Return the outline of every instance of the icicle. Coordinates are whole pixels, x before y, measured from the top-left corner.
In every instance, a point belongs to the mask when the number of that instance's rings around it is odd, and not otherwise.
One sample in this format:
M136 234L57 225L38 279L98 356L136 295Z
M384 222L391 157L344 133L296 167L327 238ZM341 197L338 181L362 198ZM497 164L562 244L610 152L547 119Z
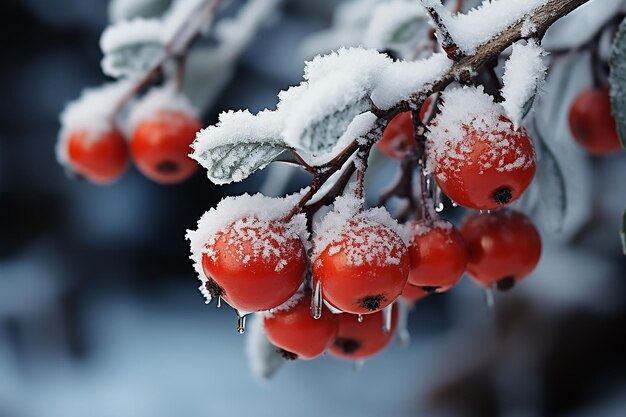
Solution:
M353 362L353 370L356 372L361 372L364 366L365 360L363 359L358 359Z
M491 318L494 314L495 308L495 302L494 293L492 288L489 287L484 289L484 294L485 302L487 309L487 313Z
M398 303L398 320L397 325L398 343L401 347L405 347L409 346L410 342L410 334L408 330L409 305L405 302L401 300Z
M315 319L320 319L322 314L323 302L323 296L322 291L321 282L319 279L315 284L313 294L311 300L310 310L311 316Z
M362 314L359 314L357 318L358 323L362 323L363 322L363 318Z
M246 319L246 315L240 315L240 313L238 311L237 313L238 320L237 325L237 330L239 334L244 334L245 332Z
M435 210L438 214L444 210L444 205L442 199L442 192L440 188L435 181L433 181L432 186L433 190L432 192L434 202Z
M383 331L385 334L390 332L392 325L392 312L393 304L391 304L383 309L382 311L383 319Z
M217 308L221 308L221 304L222 300L221 296L218 296L217 303Z

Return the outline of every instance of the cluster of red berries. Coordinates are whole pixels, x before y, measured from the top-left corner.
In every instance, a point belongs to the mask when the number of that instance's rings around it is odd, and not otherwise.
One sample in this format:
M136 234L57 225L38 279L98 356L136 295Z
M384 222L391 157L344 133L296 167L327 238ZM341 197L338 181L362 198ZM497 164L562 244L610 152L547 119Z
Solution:
M270 341L279 348L285 357L310 359L327 351L336 356L353 359L364 358L380 351L388 344L394 332L397 312L391 312L393 303L400 297L406 301L415 301L433 292L443 292L453 287L465 272L482 286L508 289L534 269L540 257L541 241L535 226L523 213L507 210L469 216L460 232L451 224L442 220L431 223L413 222L407 224L411 237L407 245L392 228L360 216L339 227L332 242L309 262L305 244L278 219L272 222L251 218L239 219L210 238L203 249L202 266L206 278L205 289L214 297L220 297L240 312L266 311L265 328ZM319 292L326 304L316 304L315 295L306 284L306 275L310 264L312 291ZM303 284L308 289L298 291ZM343 312L336 315L329 310ZM319 308L318 314L310 311Z
M591 154L597 156L603 156L615 153L621 151L622 147L618 134L615 120L612 114L612 110L610 97L609 86L599 88L592 88L584 90L575 97L569 112L569 124L571 132L577 142Z
M158 112L150 118L139 122L132 133L129 145L121 130L113 128L105 132L94 134L86 130L77 130L69 133L67 140L67 153L69 166L76 173L92 182L100 184L110 183L121 177L128 167L131 156L138 169L147 177L156 182L167 184L180 182L191 176L197 168L197 164L187 156L190 151L189 147L201 125L197 119L185 113L168 110Z

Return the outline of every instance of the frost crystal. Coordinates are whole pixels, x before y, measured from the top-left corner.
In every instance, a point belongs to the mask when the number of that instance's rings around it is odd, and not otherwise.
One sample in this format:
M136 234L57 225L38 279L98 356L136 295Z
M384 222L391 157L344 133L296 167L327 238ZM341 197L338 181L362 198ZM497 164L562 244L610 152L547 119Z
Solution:
M203 284L208 281L204 273L202 265L202 257L204 253L213 255L205 246L214 239L216 234L228 226L234 224L234 233L239 233L245 237L246 230L260 222L264 224L269 224L285 217L301 196L301 194L296 194L281 198L273 198L264 196L260 194L252 195L245 194L237 197L228 197L224 199L215 207L206 212L200 219L196 230L188 230L186 236L190 243L192 260L199 279ZM289 222L281 224L287 229L285 235L278 237L270 231L266 234L248 234L247 238L255 240L252 245L255 251L255 256L264 257L270 256L276 252L276 248L267 242L272 239L276 240L288 237L295 237L300 239L307 249L309 245L308 240L309 235L306 226L306 218L304 214L297 214ZM241 262L250 261L241 256ZM280 269L280 261L275 268ZM210 301L210 295L204 294ZM251 219L243 222L244 218Z
M459 172L461 167L468 163L466 159L472 152L472 148L463 141L469 131L480 132L481 137L490 144L488 151L482 153L477 162L479 166L479 174L482 170L493 168L501 172L521 168L530 167L534 161L534 155L530 157L524 155L520 149L515 148L507 138L512 136L525 134L523 130L513 131L510 123L504 116L504 108L494 102L492 97L484 92L482 86L477 88L471 87L456 88L443 92L442 97L443 104L440 114L434 119L430 130L427 134L428 168L430 172L434 171L437 163L442 164L445 171L454 173ZM449 180L448 176L438 174L438 180L445 182Z
M541 91L544 84L547 68L543 60L546 53L541 46L537 44L535 40L530 40L527 45L517 44L513 45L511 55L505 64L504 81L504 86L502 89L502 94L505 100L502 104L509 119L513 122L516 129L530 108L536 94Z
M360 212L362 201L351 195L338 197L335 201L334 209L325 216L320 223L315 225L314 249L312 259L317 259L327 248L331 256L341 251L346 255L348 262L354 265L370 264L379 262L382 255L386 264L397 264L400 260L390 255L404 251L408 245L408 237L400 224L383 208L373 208ZM385 226L393 233L386 234L370 233L372 229L380 225Z

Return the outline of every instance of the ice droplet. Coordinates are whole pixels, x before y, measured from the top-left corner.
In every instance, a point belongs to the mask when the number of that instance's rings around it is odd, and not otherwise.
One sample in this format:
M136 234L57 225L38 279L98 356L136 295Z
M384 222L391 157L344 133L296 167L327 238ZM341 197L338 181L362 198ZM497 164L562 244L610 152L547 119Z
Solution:
M320 319L322 314L323 300L323 296L322 291L321 282L319 279L315 284L313 294L311 300L310 310L311 316L315 319Z
M363 322L363 318L362 314L359 314L357 318L358 323L362 323Z
M383 309L382 313L383 317L383 332L386 334L390 332L392 324L392 312L393 304L391 304Z
M457 203L454 201L451 202L451 203L453 207L456 207L454 208L458 207L458 203Z
M245 333L246 317L245 315L239 315L239 312L238 315L237 330L239 334L243 334Z
M221 296L218 296L217 303L217 308L221 308L221 304L222 300Z
M433 191L433 199L435 207L435 211L438 213L442 212L444 208L444 205L442 199L442 192L440 188L434 180L432 185Z
M484 293L485 303L487 310L487 314L491 317L493 317L495 309L495 302L494 293L492 288L484 288Z

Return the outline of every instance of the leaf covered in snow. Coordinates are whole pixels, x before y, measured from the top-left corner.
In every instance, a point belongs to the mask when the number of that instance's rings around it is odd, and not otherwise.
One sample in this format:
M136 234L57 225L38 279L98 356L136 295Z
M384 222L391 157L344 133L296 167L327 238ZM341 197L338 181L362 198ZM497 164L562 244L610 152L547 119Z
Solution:
M425 34L423 30L428 28L428 17L423 9L418 2L411 0L394 0L379 4L372 12L372 17L365 32L364 39L364 44L371 47L382 50L395 45L407 43L416 40L420 35Z
M626 148L626 18L620 25L613 44L610 59L610 79L612 108L622 146Z
M537 166L537 173L535 178L535 182L538 187L543 211L546 224L553 232L557 233L561 231L563 227L563 223L567 213L567 204L566 183L562 169L558 161L546 142L536 123L532 132L540 151L540 157Z
M530 40L526 45L518 44L513 45L511 56L506 62L503 79L504 83L502 90L502 94L505 100L502 104L509 119L514 123L515 127L519 126L522 120L529 112L535 99L535 95L540 92L544 84L547 68L543 60L545 52L541 46L534 40Z
M199 132L192 146L193 152L190 156L207 169L209 179L217 184L223 184L242 181L254 172L265 167L288 148L281 135L282 119L277 112L267 110L254 115L247 111L229 112L221 113L218 125L209 127Z
M104 31L100 40L100 46L104 56L101 63L102 69L105 74L116 78L135 75L143 73L155 65L163 55L164 49L162 39L163 23L157 19L149 19L137 18L129 21L124 21L110 26Z

